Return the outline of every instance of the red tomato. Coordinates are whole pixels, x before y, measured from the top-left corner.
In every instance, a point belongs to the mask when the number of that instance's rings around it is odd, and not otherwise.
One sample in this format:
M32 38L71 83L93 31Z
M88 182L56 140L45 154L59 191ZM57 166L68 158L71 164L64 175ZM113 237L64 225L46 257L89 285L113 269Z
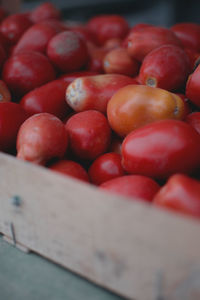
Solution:
M0 103L0 150L2 151L6 151L11 150L15 147L16 139L19 128L21 125L25 120L27 116L24 110L19 104L9 102L7 103Z
M119 177L124 175L124 171L121 164L121 155L120 155L116 153L107 153L98 157L92 164L89 169L89 176L91 180L91 182L97 185L99 185L106 181L110 180L114 178Z
M153 198L160 188L160 186L152 179L145 176L135 175L128 175L109 180L100 185L100 188L108 191L112 193L122 195L127 197L131 197L134 200L140 200L148 202L152 202Z
M121 74L129 76L135 76L138 74L139 66L139 62L134 59L130 57L127 51L127 49L122 48L118 48L112 50L105 55L104 60L104 69L105 73L112 74Z
M32 22L37 23L45 20L52 19L58 19L58 21L61 17L61 14L59 10L51 3L49 2L45 2L36 7L30 14L30 18Z
M131 56L139 61L142 61L146 55L152 51L153 49L157 48L162 45L168 44L177 46L181 46L181 43L174 33L170 30L166 28L159 27L153 26L148 26L143 28L142 28L131 33L129 37L128 38L128 52Z
M78 163L73 161L67 160L61 160L56 163L50 166L50 168L51 170L65 175L70 176L77 179L87 182L89 182L89 178L87 173L83 167Z
M144 59L141 66L139 74L139 80L141 84L145 84L153 87L157 87L171 91L175 91L183 87L186 81L189 74L190 69L189 60L184 50L179 47L172 45L163 45L151 51Z
M67 122L65 126L69 136L70 147L74 154L80 158L91 160L95 159L98 156L104 153L108 148L110 141L110 137L111 131L107 120L105 116L101 113L97 111L93 110L81 112L72 116Z
M173 210L177 212L196 217L200 218L200 182L189 177L181 174L177 174L170 177L168 181L159 191L154 198L153 203L154 205L166 208L167 209Z
M33 115L33 114L45 112L50 113L62 119L66 117L69 110L69 106L67 104L65 100L65 93L66 89L69 84L63 79L56 79L58 80L54 80L31 91L22 98L20 102L21 105L29 115Z
M50 81L55 79L56 74L52 66L47 57L40 53L36 52L23 52L25 53L20 53L9 58L4 65L3 72L3 79L15 96L21 96L30 91Z
M9 42L10 44L14 45L19 39L26 30L31 26L32 26L32 23L27 15L28 14L13 14L15 15L11 15L4 19L0 26L0 31Z
M126 20L122 17L118 15L100 15L94 17L90 19L87 25L89 29L93 34L96 38L96 40L99 45L103 45L106 41L112 38L124 38L127 33L128 33L129 27L129 26Z
M172 27L171 29L176 35L180 40L185 48L189 48L194 50L195 51L200 51L200 26L199 24L191 23L178 23L173 26Z
M79 78L73 81L69 86L66 91L66 100L70 107L74 110L78 112L93 109L94 109L106 114L107 104L111 97L121 88L133 82L133 79L127 76L118 74L103 74L99 75Z
M70 72L80 70L81 67L86 64L88 57L88 52L85 41L76 33L71 31L65 31L58 34L51 39L48 44L47 49L47 54L49 58L56 67L61 71L66 72Z
M94 71L100 73L104 73L103 65L103 61L106 54L107 54L108 50L102 47L94 47L87 43L89 45L88 47L89 55L89 59L86 68L90 71Z
M193 112L195 113L188 114L186 118L186 122L189 124L200 134L200 112Z
M122 165L127 172L134 174L139 174L160 179L166 178L175 173L184 173L189 174L200 168L200 135L189 125L181 121L173 120L164 120L155 122L140 128L130 133L124 140L122 146Z
M68 137L64 125L58 118L53 115L46 113L41 113L30 117L22 124L18 133L17 140L17 157L21 159L26 160L38 164L45 164L49 160L56 157L61 158L63 157L66 151L68 144Z
M13 50L13 54L18 54L19 52L26 51L36 51L44 53L46 53L47 44L52 37L58 33L64 30L66 30L65 26L59 22L55 20L48 20L35 24L28 29L24 33L21 37L16 45Z

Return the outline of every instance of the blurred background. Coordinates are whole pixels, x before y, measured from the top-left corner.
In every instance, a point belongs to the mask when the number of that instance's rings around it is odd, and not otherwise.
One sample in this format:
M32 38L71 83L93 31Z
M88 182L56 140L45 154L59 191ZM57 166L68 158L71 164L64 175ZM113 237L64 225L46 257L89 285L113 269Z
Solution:
M127 0L58 0L52 0L51 2L59 8L61 8L63 13L63 17L69 20L73 20L82 22L86 21L91 17L98 14L111 13L116 13L125 16L131 25L141 22L150 23L156 25L167 26L167 27L177 22L200 22L200 18L199 14L200 8L200 0ZM24 0L22 1L21 10L26 11L45 1Z

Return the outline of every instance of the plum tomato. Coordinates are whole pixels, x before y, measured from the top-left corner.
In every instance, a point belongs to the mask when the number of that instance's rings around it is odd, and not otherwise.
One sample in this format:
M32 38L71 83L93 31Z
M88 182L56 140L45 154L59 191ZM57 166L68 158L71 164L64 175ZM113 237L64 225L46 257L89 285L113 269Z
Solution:
M87 182L89 182L89 178L87 173L85 169L78 163L70 160L59 160L59 161L50 166L49 169L56 172L60 173L64 175L70 176L77 179Z
M139 79L141 84L145 84L153 87L157 87L171 91L176 91L183 87L186 81L190 71L190 63L187 55L184 50L179 47L172 45L163 45L153 50L148 54L147 54L142 63L139 74Z
M122 167L121 160L121 155L118 154L113 152L114 153L108 153L101 155L94 161L90 167L88 172L91 182L95 184L95 185L99 185L106 181L110 180L114 178L119 177L124 175L124 171Z
M149 123L160 120L167 119L182 119L185 115L185 108L183 100L178 96L165 90L148 86L140 85L129 85L122 88L115 93L108 103L107 110L107 116L111 127L117 134L121 136L125 136L132 131Z
M55 19L59 20L61 18L61 14L59 10L51 3L50 2L47 2L43 3L38 6L33 10L32 10L30 14L30 18L32 22L37 23L46 20L51 19Z
M112 193L122 195L127 197L131 197L134 201L139 200L148 202L152 202L153 198L158 191L159 191L160 187L154 180L145 176L137 175L125 175L127 176L118 177L105 182L104 183L100 185L100 188Z
M65 31L60 33L59 33L52 38L49 42L47 48L47 54L50 60L60 71L64 72L68 72L77 71L86 64L88 57L88 52L86 44L84 40L80 37L78 33L71 31Z
M129 56L127 49L123 48L118 48L112 50L105 55L103 64L105 73L112 74L121 74L129 76L135 76L138 74L139 68L139 62Z
M181 174L175 174L169 178L168 182L161 188L155 196L152 203L156 206L162 207L176 212L200 218L200 182L185 175Z
M11 100L11 94L7 86L4 81L0 80L0 103L6 102L10 102Z
M96 42L100 45L102 45L108 40L112 38L118 38L123 39L128 32L129 28L129 26L127 22L122 16L118 15L99 15L90 19L88 23L87 22L87 26L92 33L96 38Z
M68 144L68 138L66 130L64 125L61 120L54 116L48 113L41 113L32 116L27 119L21 126L18 133L17 140L17 158L25 160L32 162L36 164L44 164L51 159L56 158L62 158L66 152Z
M25 52L14 55L9 58L4 65L2 75L3 79L15 96L22 96L28 92L50 81L54 80L56 76L55 71L48 58L41 53L31 51L29 52Z
M199 107L200 107L200 65L198 65L194 72L189 76L187 81L186 88L186 97L188 97L191 102L192 102Z
M159 179L164 179L175 173L181 173L190 174L196 171L200 166L200 136L193 127L183 121L171 120L162 120L149 124L130 133L124 140L122 144L122 165L127 172L133 174L139 174Z
M106 118L103 114L97 111L93 110L90 110L78 113L69 118L65 126L69 136L69 140L70 148L75 155L79 158L83 159L92 160L96 158L107 150L110 142L110 138L111 132L110 127Z
M178 46L182 46L180 41L172 31L166 28L159 27L153 26L149 26L145 27L130 33L130 35L127 39L127 47L129 55L139 61L142 61L146 55L154 49L157 48L162 45L169 44Z

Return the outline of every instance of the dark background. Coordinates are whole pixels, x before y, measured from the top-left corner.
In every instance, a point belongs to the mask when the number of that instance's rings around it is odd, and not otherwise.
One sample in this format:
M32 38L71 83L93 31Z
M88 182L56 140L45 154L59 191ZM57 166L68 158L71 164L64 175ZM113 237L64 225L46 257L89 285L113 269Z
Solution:
M164 26L170 26L177 22L195 22L200 23L200 0L147 0L83 0L52 0L51 2L57 6L57 7L62 9L63 17L69 20L73 20L83 22L87 21L91 17L98 14L115 13L125 16L131 25L141 22ZM36 6L43 1L24 0L22 6L22 10L26 11Z

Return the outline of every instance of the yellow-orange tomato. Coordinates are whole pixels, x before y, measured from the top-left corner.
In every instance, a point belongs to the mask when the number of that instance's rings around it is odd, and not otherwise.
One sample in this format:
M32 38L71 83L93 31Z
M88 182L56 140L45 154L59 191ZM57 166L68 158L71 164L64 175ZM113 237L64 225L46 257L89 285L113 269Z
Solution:
M10 90L9 92L7 85L3 82L5 81L0 80L0 103L6 102L10 102L11 100L11 95Z
M137 85L129 85L122 88L115 93L112 97L108 103L107 112L108 119L111 127L117 134L121 136L125 136L132 131L149 123L156 121L165 119L169 119L182 120L184 117L184 103L182 99L178 96L172 93L162 89L158 88L154 88L149 86Z

